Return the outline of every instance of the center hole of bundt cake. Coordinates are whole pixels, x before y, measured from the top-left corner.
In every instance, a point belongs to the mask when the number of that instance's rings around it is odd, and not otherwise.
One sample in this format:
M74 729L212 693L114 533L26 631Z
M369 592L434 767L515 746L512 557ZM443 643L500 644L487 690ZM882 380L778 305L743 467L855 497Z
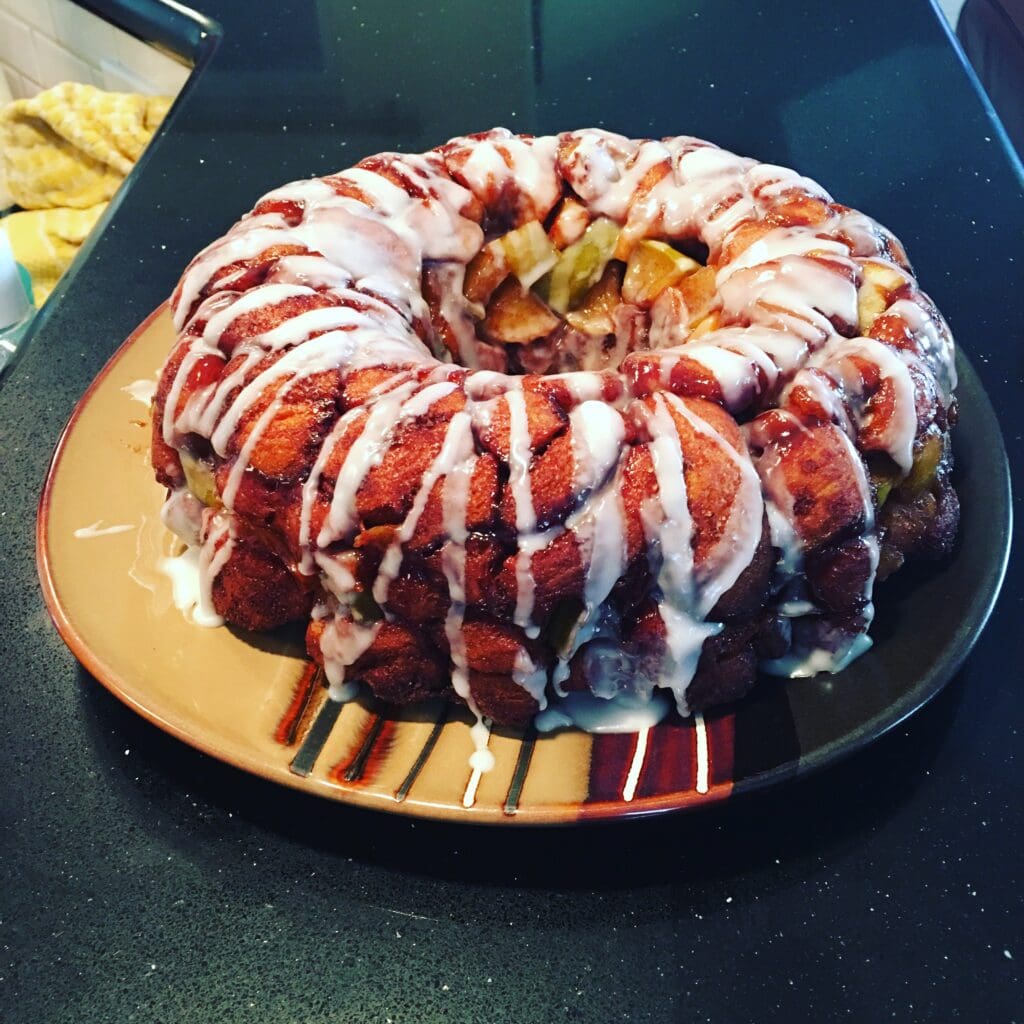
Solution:
M714 270L707 266L708 249L699 239L635 238L609 218L592 218L582 202L566 197L544 224L534 220L491 238L466 268L462 289L475 321L477 365L514 374L539 374L618 369L629 352L670 347L717 325L710 321L709 308L714 292Z

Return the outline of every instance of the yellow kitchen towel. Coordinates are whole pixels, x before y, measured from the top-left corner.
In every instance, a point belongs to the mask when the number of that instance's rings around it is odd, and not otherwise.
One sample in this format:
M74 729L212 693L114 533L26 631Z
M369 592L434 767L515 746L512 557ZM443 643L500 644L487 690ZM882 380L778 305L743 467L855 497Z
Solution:
M41 209L57 207L88 208L110 199L143 151L170 106L171 98L105 92L90 85L68 82L56 86L28 99L16 100L0 111L0 151L3 155L7 187L15 202L24 209Z
M7 190L23 211L0 219L0 227L8 232L16 259L31 272L37 304L41 304L71 260L109 201L152 137L172 102L171 98L106 92L89 85L67 82L29 98L15 101L0 110L0 151Z
M71 263L88 234L107 206L104 201L86 209L62 208L16 212L0 220L0 230L6 231L16 260L26 268L32 280L33 294L36 306L40 306L50 294L62 274Z

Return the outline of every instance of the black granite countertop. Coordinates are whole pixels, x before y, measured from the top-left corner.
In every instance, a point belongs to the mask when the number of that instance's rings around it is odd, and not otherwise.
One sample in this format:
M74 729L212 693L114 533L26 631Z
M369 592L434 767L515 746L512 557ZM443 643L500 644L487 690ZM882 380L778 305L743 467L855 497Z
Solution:
M380 149L423 149L450 136L499 124L536 133L597 123L633 135L699 134L742 153L798 168L896 231L982 380L999 415L1018 487L1024 416L1024 209L1019 171L937 15L927 3L868 0L831 7L806 0L516 4L196 0L214 24L203 27L149 3L99 5L202 62L108 217L105 228L54 295L31 342L0 387L0 548L3 570L0 898L0 1017L3 1021L506 1022L545 1021L1022 1021L1024 776L1020 551L987 629L963 669L938 699L870 748L822 774L707 811L611 826L539 831L457 827L358 811L277 788L202 756L137 718L79 668L48 619L36 579L34 543L36 502L53 446L78 397L126 335L167 296L188 258L277 183L338 169Z

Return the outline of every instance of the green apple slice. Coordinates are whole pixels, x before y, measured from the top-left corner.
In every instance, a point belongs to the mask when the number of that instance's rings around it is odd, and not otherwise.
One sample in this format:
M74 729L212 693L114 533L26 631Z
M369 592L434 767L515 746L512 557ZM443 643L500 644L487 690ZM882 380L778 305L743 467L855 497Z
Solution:
M187 452L182 451L179 455L189 491L207 507L214 507L219 504L212 468L208 464L197 459Z
M910 473L899 485L900 496L914 499L924 492L934 481L941 460L944 453L944 444L941 436L937 434L930 434L925 439L914 459Z
M593 222L588 226L581 239L563 251L548 275L540 280L538 290L549 306L563 315L578 304L590 288L598 282L613 254L620 231L619 226L610 220L602 218Z
M473 302L486 304L494 292L510 273L516 276L523 288L529 288L555 265L558 254L539 221L532 221L488 243L467 265L463 291L466 298Z

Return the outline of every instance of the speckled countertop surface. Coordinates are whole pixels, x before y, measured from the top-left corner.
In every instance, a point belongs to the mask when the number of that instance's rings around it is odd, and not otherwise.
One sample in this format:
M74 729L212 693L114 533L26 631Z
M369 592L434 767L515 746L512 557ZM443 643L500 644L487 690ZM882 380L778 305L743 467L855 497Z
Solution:
M384 148L419 150L455 134L498 124L536 132L600 123L632 135L690 133L803 171L897 231L997 407L1018 485L1023 419L1024 207L1019 179L935 14L926 3L867 0L833 9L805 2L447 4L282 2L254 15L255 4L198 0L224 30L222 43L186 91L91 251L80 261L0 391L0 589L3 742L0 746L0 1020L17 1021L491 1022L556 1021L1022 1021L1024 773L1018 752L1024 715L1019 557L986 632L963 670L935 702L869 750L816 777L702 813L600 828L530 832L443 826L348 809L279 789L201 756L138 719L79 669L48 620L36 581L33 533L37 498L52 448L78 397L124 336L169 293L184 262L274 184L335 169Z

